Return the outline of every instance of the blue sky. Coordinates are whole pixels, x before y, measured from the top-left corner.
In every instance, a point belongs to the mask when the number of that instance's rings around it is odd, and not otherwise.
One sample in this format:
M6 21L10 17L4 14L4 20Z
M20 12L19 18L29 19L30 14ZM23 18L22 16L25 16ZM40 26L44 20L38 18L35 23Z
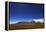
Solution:
M36 19L40 19L44 18L44 8L43 4L38 4L40 5L36 4L24 4L12 3L11 1L9 8L10 6L10 22L12 23L13 22L17 22L15 21L20 22L17 20L29 20Z

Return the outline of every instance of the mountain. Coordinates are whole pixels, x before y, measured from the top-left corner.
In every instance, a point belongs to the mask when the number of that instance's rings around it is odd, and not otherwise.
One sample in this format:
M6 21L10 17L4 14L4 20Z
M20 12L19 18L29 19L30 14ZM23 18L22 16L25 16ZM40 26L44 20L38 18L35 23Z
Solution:
M36 22L34 21L28 22L22 21L15 24L31 24Z

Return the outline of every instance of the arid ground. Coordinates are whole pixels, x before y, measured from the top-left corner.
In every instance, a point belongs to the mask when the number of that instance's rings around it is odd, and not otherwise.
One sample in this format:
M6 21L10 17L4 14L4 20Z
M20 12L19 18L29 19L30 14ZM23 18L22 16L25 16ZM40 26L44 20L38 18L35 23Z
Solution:
M9 24L9 30L13 30L20 29L33 29L40 28L44 28L44 24L42 23L35 23L33 24L15 24L17 25L13 24Z

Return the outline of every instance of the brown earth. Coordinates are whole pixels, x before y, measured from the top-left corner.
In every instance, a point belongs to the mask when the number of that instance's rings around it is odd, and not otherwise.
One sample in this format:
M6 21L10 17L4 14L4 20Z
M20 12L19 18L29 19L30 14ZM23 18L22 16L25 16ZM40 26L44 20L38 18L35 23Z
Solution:
M9 24L9 30L13 30L20 29L32 29L36 28L34 29L39 28L44 28L44 24L42 23L36 23L34 24L19 24L21 25L17 24L16 25L14 24Z

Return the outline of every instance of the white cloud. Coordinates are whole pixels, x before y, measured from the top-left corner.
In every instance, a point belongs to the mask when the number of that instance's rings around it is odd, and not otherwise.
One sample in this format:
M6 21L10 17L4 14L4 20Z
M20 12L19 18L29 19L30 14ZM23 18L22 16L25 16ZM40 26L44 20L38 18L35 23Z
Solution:
M10 21L10 24L14 24L18 23L18 21Z
M44 21L44 19L34 19L35 22L39 22L43 23Z

